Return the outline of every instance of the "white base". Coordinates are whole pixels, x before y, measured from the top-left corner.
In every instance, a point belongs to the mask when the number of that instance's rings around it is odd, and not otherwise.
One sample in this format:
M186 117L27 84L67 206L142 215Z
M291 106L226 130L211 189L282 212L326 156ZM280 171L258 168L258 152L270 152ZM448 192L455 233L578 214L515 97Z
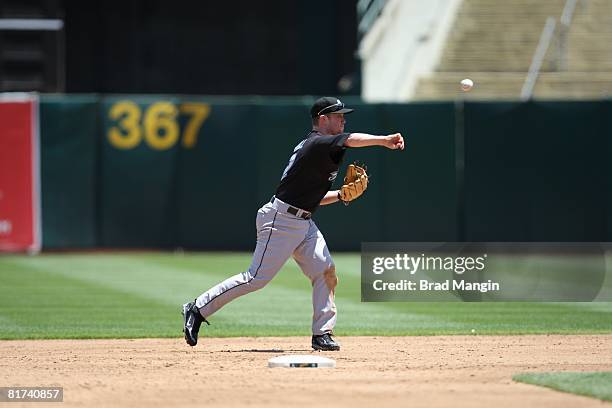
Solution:
M269 359L268 366L271 368L281 367L286 368L333 368L337 366L335 360L323 357L311 355L286 355Z

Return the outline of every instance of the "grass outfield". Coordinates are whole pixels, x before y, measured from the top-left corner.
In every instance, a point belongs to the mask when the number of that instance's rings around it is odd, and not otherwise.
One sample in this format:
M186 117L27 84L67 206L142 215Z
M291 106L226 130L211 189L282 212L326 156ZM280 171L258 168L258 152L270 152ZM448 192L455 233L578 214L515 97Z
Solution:
M45 254L37 256L0 256L0 339L45 338L105 338L180 337L182 328L180 306L218 282L248 267L251 254L243 253L90 253L82 254ZM472 329L478 334L526 334L549 333L579 334L612 332L612 303L360 303L360 257L356 254L334 254L340 281L336 296L339 315L336 330L337 335L409 335L472 334ZM213 325L205 327L206 336L309 336L312 312L310 284L293 261L289 261L272 282L262 290L235 300L209 319Z
M612 401L612 372L580 372L576 373L568 372L561 372L557 373L530 373L520 374L513 376L513 380L530 384L538 385L565 392L581 395L594 397L606 401Z

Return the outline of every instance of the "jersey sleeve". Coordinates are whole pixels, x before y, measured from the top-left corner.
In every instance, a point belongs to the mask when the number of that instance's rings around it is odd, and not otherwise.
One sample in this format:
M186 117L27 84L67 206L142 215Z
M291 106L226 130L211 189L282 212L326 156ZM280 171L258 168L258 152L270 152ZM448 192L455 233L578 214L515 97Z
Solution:
M330 152L334 153L346 149L345 143L351 133L342 133L337 135L318 137L316 143L321 147L325 146Z
M332 136L328 149L329 153L329 156L334 163L340 163L345 152L347 147L346 148L345 143L350 134L351 133L343 133L341 134Z
M346 148L345 143L348 138L350 135L350 133L344 133L337 135L333 136L333 138L332 147L341 148Z
M313 142L318 146L325 146L332 149L336 149L345 148L344 144L350 135L350 133L340 133L342 134L327 136L320 136L316 138Z

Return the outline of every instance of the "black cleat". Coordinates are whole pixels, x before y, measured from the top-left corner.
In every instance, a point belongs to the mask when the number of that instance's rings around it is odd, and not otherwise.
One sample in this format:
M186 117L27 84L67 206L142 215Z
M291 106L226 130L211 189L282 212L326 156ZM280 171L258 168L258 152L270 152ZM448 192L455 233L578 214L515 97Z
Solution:
M194 302L190 302L183 305L182 315L184 316L184 328L183 330L185 339L188 345L193 346L197 344L199 330L202 322L209 324L203 316L200 313L198 308Z
M312 335L312 347L314 350L329 351L336 351L340 350L340 345L332 337L332 333L328 333L321 335Z

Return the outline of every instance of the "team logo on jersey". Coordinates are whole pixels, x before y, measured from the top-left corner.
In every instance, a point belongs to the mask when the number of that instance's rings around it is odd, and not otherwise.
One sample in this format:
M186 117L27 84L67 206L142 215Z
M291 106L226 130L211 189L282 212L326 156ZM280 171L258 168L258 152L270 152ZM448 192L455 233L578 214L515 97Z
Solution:
M327 179L330 181L334 181L337 177L338 171L337 171L330 173L330 177Z

